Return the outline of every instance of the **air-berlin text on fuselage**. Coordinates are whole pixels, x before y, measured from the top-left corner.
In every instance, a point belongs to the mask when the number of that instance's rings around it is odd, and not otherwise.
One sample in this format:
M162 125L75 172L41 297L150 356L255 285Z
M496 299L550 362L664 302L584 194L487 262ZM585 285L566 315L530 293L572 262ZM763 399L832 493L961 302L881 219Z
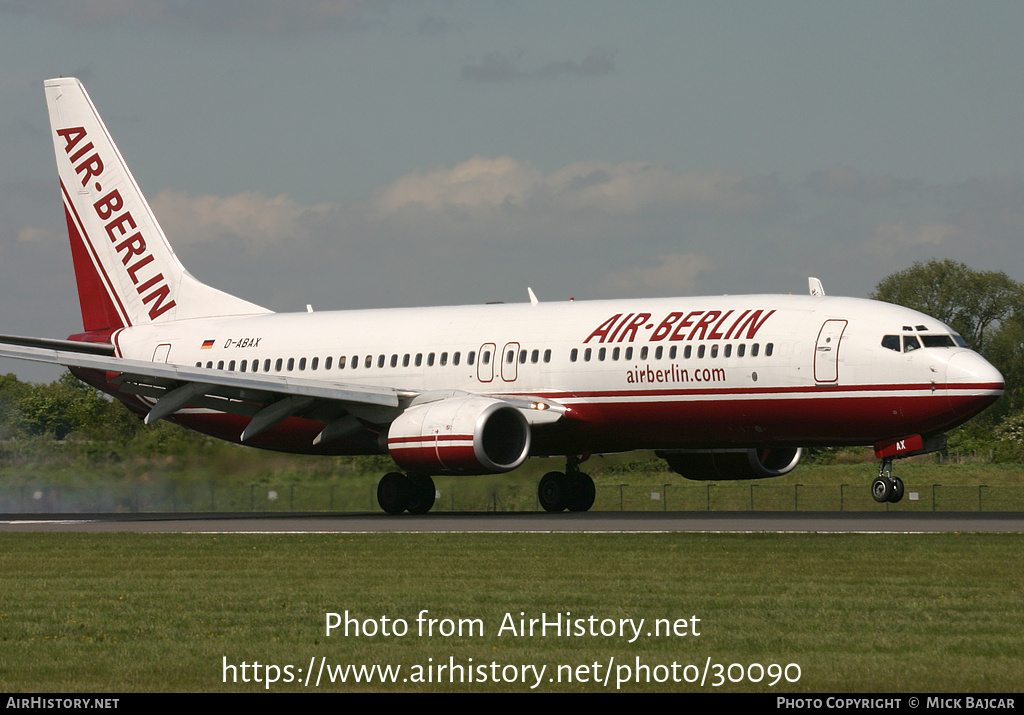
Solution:
M599 343L631 343L638 340L661 341L753 339L759 330L776 310L748 309L736 314L735 310L715 310L683 312L672 312L656 324L651 313L617 313L603 322L585 339L584 344L594 340ZM639 331L650 332L648 337L638 336Z
M115 189L103 195L93 205L97 216L103 222L106 233L117 253L122 254L121 261L125 271L145 304L152 304L149 309L149 319L155 319L176 305L174 300L169 300L170 290L165 277L159 272L151 276L146 271L140 278L139 271L155 261L154 256L148 251L146 243L140 231L127 235L138 227L130 211L123 211L124 202L118 190ZM85 188L92 179L99 179L104 169L103 161L82 126L55 130L65 141L64 149L76 173L80 175L81 184ZM101 183L97 180L92 187L98 192L102 191Z

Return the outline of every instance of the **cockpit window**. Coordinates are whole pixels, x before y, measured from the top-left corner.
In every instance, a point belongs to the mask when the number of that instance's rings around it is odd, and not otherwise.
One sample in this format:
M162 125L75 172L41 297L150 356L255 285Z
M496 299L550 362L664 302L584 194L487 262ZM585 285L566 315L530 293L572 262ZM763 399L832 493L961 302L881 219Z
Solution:
M955 345L953 338L949 335L922 335L920 338L924 347L954 347Z
M885 335L881 342L882 347L899 352L900 350L900 337L897 335Z
M954 341L957 346L966 348L968 345L967 343L959 334L953 333L951 337L952 337Z
M913 336L903 336L903 349L904 353L919 349L921 346L919 341L917 337Z

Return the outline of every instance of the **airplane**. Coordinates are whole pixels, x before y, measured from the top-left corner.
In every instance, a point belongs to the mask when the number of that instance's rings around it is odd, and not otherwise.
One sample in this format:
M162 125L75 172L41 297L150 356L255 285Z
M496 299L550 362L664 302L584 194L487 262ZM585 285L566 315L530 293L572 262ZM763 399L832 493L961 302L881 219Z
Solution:
M65 340L0 336L0 355L67 366L78 378L123 402L149 424L161 418L215 437L265 449L330 455L389 454L400 468L381 477L376 496L387 514L429 512L436 496L432 476L501 473L516 469L530 456L564 456L565 471L547 473L538 484L538 502L547 512L586 511L593 505L596 486L580 466L590 454L652 449L683 477L698 480L756 479L784 475L796 468L805 447L872 444L881 467L870 488L876 502L900 501L904 482L892 474L892 460L942 449L946 433L994 403L1004 391L1003 376L949 327L922 313L878 301L827 296L818 278L809 279L809 295L759 295L541 302L530 288L527 303L279 314L211 287L185 271L83 86L76 78L59 78L44 83L84 329Z

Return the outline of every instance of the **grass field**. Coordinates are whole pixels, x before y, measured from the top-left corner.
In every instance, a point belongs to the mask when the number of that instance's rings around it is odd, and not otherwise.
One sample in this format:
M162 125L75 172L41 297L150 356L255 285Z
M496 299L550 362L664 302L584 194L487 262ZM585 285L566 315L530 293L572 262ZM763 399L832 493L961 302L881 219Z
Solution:
M1024 539L1021 535L668 535L254 535L2 534L0 542L0 691L263 691L264 683L222 682L226 661L242 679L241 664L274 665L302 680L313 663L403 666L398 679L413 675L415 665L484 665L501 680L516 673L515 682L452 684L446 675L432 683L322 683L319 691L528 691L535 677L519 678L522 666L546 666L538 691L613 691L621 666L647 665L649 678L670 677L673 662L681 680L712 664L705 683L629 682L622 690L809 692L1020 692L1024 679ZM572 618L645 619L644 634L654 619L683 620L700 635L620 637L497 634L505 616L536 618L570 612ZM325 613L347 611L359 620L404 619L411 629L405 637L325 635ZM418 636L416 618L423 608L436 619L479 619L483 634ZM728 679L754 663L800 666L798 682L761 683ZM278 682L271 691L315 690L296 683ZM724 666L718 688L714 663ZM608 671L609 686L597 683Z

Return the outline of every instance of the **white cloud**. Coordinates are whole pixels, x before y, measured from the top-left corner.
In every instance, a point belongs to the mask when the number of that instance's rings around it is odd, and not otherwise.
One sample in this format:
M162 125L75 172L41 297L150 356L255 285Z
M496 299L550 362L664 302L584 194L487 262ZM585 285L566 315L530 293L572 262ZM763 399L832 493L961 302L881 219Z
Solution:
M883 222L877 225L873 236L863 245L866 252L884 256L892 256L896 254L915 250L924 247L938 247L962 234L961 229L952 225L940 223L929 223L915 226L899 221ZM927 250L924 255L932 255Z
M225 236L237 237L250 244L263 245L279 243L286 240L301 240L321 232L331 217L338 209L334 204L302 205L284 194L272 198L254 191L223 197L209 195L191 196L180 191L166 190L156 195L152 201L152 208L172 245L186 245L216 240Z
M387 215L415 205L430 211L513 208L517 207L553 211L590 211L608 214L629 215L645 211L684 210L722 214L740 214L776 210L787 205L787 190L776 177L751 177L720 171L707 173L691 172L681 173L664 164L645 162L612 163L601 161L577 162L547 174L511 157L487 158L478 156L451 168L443 167L407 174L374 194L371 205L379 212Z
M631 268L614 271L608 275L608 282L622 295L648 295L661 293L665 294L680 295L692 294L697 291L697 275L714 270L714 264L703 255L690 253L659 256L659 264L650 268Z

